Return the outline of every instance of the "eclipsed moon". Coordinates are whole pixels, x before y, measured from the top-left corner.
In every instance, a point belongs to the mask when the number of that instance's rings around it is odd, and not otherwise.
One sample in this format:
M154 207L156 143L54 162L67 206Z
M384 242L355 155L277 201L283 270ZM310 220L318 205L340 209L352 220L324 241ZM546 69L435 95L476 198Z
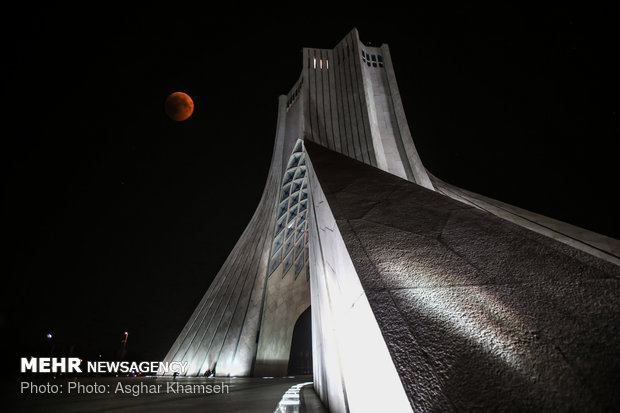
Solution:
M168 116L172 119L176 121L183 121L189 118L192 114L194 109L194 105L192 99L186 93L180 92L174 92L167 97L165 101L165 111Z

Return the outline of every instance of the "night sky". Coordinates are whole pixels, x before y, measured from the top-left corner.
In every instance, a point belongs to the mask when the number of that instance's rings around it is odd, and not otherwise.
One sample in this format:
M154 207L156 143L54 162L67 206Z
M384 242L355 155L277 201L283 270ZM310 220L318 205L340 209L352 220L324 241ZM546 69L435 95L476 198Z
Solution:
M426 167L439 178L469 190L620 239L617 198L619 113L618 12L607 7L502 9L469 7L406 10L377 7L358 12L356 6L330 15L318 4L297 9L248 9L232 1L228 10L216 12L171 2L168 7L93 5L81 6L48 2L4 9L1 17L2 149L3 236L10 246L5 247L0 325L9 374L18 370L17 358L44 349L44 336L50 331L59 347L74 345L76 355L112 354L128 330L128 349L141 360L159 360L165 355L250 219L265 185L275 133L278 95L287 93L301 72L301 47L331 48L356 26L364 43L389 44L403 102L416 146ZM174 91L184 91L194 99L195 113L185 122L173 122L164 114L164 99Z

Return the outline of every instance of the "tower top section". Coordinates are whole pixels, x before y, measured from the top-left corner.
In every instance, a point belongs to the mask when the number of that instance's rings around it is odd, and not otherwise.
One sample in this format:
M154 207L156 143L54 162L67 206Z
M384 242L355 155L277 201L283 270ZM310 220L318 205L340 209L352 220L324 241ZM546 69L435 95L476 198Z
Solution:
M303 48L302 74L285 98L285 142L291 142L298 138L311 141L330 149L431 189L433 186L421 161L414 144L401 100L387 43L377 47L362 44L358 31L354 28L333 49ZM290 152L291 144L285 144L284 149Z

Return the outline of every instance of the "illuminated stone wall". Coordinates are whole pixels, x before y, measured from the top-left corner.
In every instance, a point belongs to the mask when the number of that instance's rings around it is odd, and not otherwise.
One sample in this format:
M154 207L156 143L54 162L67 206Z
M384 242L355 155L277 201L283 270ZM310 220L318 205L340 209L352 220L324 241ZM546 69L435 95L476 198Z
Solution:
M354 380L337 374L338 365L348 365L346 358L356 356L362 378L375 389L358 395L360 403L370 403L369 397L383 397L387 375L373 359L377 353L365 350L369 337L357 345L339 343L347 349L335 355L338 345L330 344L361 330L369 333L377 324L413 411L613 411L620 403L617 390L620 340L620 267L499 218L491 214L310 143L305 147L312 162L312 198L318 229L318 252L311 235L312 309L322 336L315 337L320 366L315 367L315 381L322 399L330 404L339 392L352 403ZM316 296L340 297L332 308L331 325L324 321L325 314L314 314L315 308L327 311L315 303ZM359 303L369 304L372 316L359 323L346 317ZM328 282L315 292L315 277ZM323 266L315 261L319 252L324 253ZM385 397L386 407L392 402Z
M482 409L487 411L612 410L620 404L612 388L618 382L619 312L618 301L618 242L448 185L426 171L418 156L404 112L388 47L363 45L354 29L332 49L303 49L301 76L286 95L280 96L273 155L265 190L253 217L164 361L189 361L189 376L212 371L221 376L286 376L294 324L312 302L314 382L321 399L334 411L450 411Z
M403 109L388 46L374 47L366 46L360 41L358 31L354 29L332 49L303 48L302 73L304 79L302 100L304 108L303 129L304 139L317 143L329 149L432 189L432 184L415 148Z
M333 412L368 412L389 411L406 412L411 410L408 399L355 268L326 198L310 164L311 201L310 236L310 264L313 341L314 385L322 401Z
M286 375L293 329L298 317L310 304L309 296L307 221L308 196L305 157L302 141L293 133L298 130L299 114L287 116L290 110L286 95L279 98L279 113L272 161L263 196L252 219L164 360L189 362L188 377L213 372L219 376Z

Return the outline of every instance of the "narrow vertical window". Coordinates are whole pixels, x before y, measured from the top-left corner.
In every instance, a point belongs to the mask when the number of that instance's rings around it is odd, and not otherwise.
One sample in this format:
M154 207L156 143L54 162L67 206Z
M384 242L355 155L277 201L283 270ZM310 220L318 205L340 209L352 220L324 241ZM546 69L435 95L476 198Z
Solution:
M316 56L313 60L313 68L316 69Z
M323 59L320 59L320 69L323 69Z
M326 61L326 69L329 69L329 63L327 58Z

